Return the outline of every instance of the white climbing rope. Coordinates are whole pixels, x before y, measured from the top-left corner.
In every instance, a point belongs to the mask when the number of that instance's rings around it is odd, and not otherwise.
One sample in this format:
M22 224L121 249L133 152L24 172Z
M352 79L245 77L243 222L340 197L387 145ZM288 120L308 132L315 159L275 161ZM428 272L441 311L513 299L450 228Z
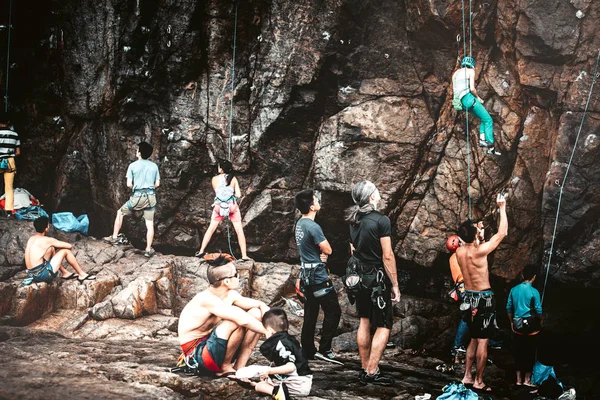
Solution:
M568 164L560 187L559 196L551 243L548 260L546 267L543 289L541 299L541 303L543 304L552 257L555 240L563 193L563 191L577 146L582 129L589 105L595 82L598 76L598 66L600 59L600 50L597 57L592 81L584 111L579 127L578 131Z

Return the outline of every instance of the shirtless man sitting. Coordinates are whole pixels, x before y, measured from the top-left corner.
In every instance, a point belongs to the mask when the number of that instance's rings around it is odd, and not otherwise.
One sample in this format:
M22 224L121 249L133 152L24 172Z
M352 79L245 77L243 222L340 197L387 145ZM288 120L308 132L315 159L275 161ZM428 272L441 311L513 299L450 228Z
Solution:
M47 217L39 217L33 223L36 231L35 235L31 236L27 243L25 251L25 262L28 274L28 278L25 283L33 283L42 282L51 283L58 275L60 269L62 279L72 279L76 278L81 282L88 280L95 280L96 276L85 273L82 269L71 250L73 246L66 242L60 241L54 238L46 236L49 226L49 221ZM61 265L65 259L75 271L70 273Z
M206 373L213 373L219 376L229 376L238 369L245 366L261 334L265 335L266 331L261 322L262 316L269 308L264 302L241 296L237 290L239 283L238 273L233 262L221 256L208 264L207 276L209 287L195 296L182 310L179 320L178 331L179 340L187 365L197 365L200 371ZM237 352L237 359L234 366L233 359Z
M465 385L473 385L474 389L490 393L492 389L483 382L483 375L487 360L487 350L489 338L494 334L497 329L495 309L495 298L489 282L489 274L487 256L497 248L508 232L508 224L506 212L506 201L503 195L499 194L496 201L500 212L500 219L498 231L488 242L480 243L477 226L470 220L465 221L458 229L458 235L464 243L455 251L464 280L465 290L463 304L467 303L471 308L463 311L466 315L471 339L467 349L465 364L465 374L462 381ZM476 373L474 379L471 368L476 358Z

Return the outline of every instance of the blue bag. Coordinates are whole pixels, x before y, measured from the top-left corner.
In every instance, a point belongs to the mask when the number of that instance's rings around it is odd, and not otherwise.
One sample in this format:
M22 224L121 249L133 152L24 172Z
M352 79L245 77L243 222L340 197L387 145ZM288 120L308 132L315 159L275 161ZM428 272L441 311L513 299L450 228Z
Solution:
M84 214L76 218L71 212L63 212L61 213L54 213L52 217L52 224L56 229L61 230L67 232L80 232L87 236L88 235L89 221L87 214Z
M27 208L18 209L20 210L15 211L14 215L17 220L33 221L38 218L43 216L50 217L45 210L38 206L31 206Z
M465 387L463 383L453 382L444 387L441 395L437 397L437 400L478 400L479 398L478 394L471 390Z
M552 366L547 366L542 364L538 361L534 364L531 380L534 385L539 386L545 381L551 377L554 378L560 387L564 390L564 386L558 379Z

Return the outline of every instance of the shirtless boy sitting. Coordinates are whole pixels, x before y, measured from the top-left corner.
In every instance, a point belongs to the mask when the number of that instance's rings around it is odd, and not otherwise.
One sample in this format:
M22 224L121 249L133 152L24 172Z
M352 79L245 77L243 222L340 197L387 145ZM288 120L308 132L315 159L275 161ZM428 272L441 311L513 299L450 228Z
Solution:
M67 280L76 278L81 282L88 280L95 280L96 276L85 273L82 269L72 252L72 245L68 243L46 236L49 226L49 221L47 217L39 217L33 223L37 234L30 237L27 243L25 251L25 262L28 274L28 279L26 283L33 283L42 282L51 283L58 275L58 271L60 270L62 278ZM75 271L70 273L61 264L65 259Z
M187 365L198 365L200 372L213 373L219 376L229 376L238 369L245 366L260 336L267 333L261 322L262 316L269 308L264 302L241 296L237 290L239 283L238 273L234 263L221 256L208 264L207 276L209 287L195 296L184 308L180 315L178 329L179 340ZM237 352L237 360L233 365L233 358Z

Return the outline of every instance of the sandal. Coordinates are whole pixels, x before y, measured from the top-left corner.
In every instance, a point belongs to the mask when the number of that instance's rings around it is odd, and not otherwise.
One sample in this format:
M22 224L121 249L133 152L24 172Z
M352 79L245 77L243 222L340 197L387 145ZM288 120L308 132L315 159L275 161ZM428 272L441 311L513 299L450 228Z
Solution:
M477 388L473 386L471 389L476 392L479 393L494 393L491 387L485 384L483 388Z
M60 277L64 280L71 280L79 277L79 275L74 273L71 273L71 275L64 277L66 276L62 276Z
M89 275L89 274L83 278L77 277L79 278L77 278L80 283L82 283L87 280L90 281L96 280L97 279L95 275Z

